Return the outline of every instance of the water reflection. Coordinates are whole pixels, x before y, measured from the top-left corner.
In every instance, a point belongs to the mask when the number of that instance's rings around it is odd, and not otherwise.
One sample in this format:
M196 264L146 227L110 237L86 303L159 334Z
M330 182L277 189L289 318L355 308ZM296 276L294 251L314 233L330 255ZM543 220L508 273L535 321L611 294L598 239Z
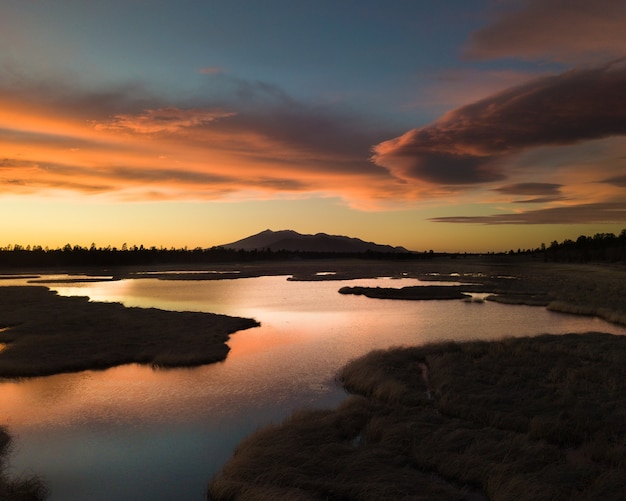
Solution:
M593 318L564 315L538 308L487 303L479 305L457 301L387 301L336 293L344 285L400 287L420 283L414 279L294 282L280 276L214 281L161 281L149 278L114 282L57 284L52 287L61 294L89 296L94 300L118 301L130 306L145 306L172 309L205 311L255 317L262 326L233 334L229 342L231 349L226 362L192 369L154 371L147 367L129 365L102 371L88 371L0 384L0 419L17 438L17 450L12 459L16 470L42 473L51 483L53 500L201 499L205 482L230 455L235 444L260 425L281 420L296 408L335 406L345 395L334 379L337 370L350 359L377 348L449 339L484 339L550 333L581 332L594 330L626 334L626 329Z

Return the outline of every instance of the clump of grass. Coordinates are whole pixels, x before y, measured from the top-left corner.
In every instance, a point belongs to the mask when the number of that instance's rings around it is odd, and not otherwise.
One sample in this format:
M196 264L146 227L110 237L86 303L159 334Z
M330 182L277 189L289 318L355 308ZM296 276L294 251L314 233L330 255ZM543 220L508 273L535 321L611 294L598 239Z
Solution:
M229 349L226 343L231 333L259 325L255 320L214 314L193 312L173 312L155 309L127 308L120 304L91 302L85 297L61 297L43 287L0 287L0 328L0 342L7 345L0 353L0 377L30 377L92 369L102 369L128 363L150 364L156 367L194 366L224 360Z
M289 493L296 499L460 499L469 494L473 499L518 500L622 499L626 476L626 410L623 399L626 394L626 337L592 333L583 335L543 336L487 342L447 343L375 351L346 365L340 375L345 387L355 395L334 411L300 412L281 425L262 429L240 445L230 462L210 481L207 499L223 500L268 498Z
M435 300L471 298L470 295L462 292L460 286L410 286L399 288L361 287L360 286L352 287L347 286L340 288L338 292L342 294L362 295L370 298L385 299L418 300ZM463 290L467 290L470 286L462 286Z
M11 446L11 439L5 429L0 426L0 500L13 501L40 501L46 498L48 494L48 489L44 482L41 478L35 476L23 477L18 477L10 476L7 471L7 455L9 454Z

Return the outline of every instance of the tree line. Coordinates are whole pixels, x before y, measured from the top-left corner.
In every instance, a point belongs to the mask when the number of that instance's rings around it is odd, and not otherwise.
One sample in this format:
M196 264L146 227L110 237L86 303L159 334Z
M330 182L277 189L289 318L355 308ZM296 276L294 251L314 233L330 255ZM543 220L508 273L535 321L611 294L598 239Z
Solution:
M113 247L97 247L94 243L89 247L67 244L60 248L51 249L36 245L32 246L10 245L0 248L0 268L66 267L71 266L88 267L178 265L200 265L212 263L231 263L265 261L278 261L304 259L343 259L347 258L391 260L415 260L430 259L434 257L449 257L454 258L472 256L467 253L437 253L432 251L422 252L391 253L370 251L359 253L294 251L262 249L245 251L220 247L203 248L197 247L193 249L181 248L148 247L123 244L121 248ZM566 239L562 242L553 241L547 246L543 242L539 248L498 253L491 252L487 255L520 255L551 262L626 262L626 228L618 235L611 233L597 233L592 236L581 235L575 240Z
M619 235L611 233L597 233L592 236L587 236L581 235L575 240L566 239L562 242L553 241L549 246L542 245L540 251L543 254L546 261L563 262L626 262L626 229L623 229Z
M66 267L70 266L91 267L170 265L199 265L211 263L223 263L294 260L301 259L336 259L340 258L375 259L392 259L396 260L432 258L435 254L431 251L415 253L387 253L370 251L359 253L331 252L312 252L262 249L256 250L239 250L220 247L203 248L199 247L193 249L135 246L129 246L125 244L120 248L114 247L96 247L94 243L89 247L67 244L61 248L50 249L39 246L32 246L11 245L0 248L0 268Z

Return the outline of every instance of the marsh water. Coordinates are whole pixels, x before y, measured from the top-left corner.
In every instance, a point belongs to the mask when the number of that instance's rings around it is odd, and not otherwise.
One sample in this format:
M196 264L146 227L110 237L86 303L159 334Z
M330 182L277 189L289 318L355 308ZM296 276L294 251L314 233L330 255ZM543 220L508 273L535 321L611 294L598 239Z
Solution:
M345 285L401 287L420 284L419 280L386 278L345 281L289 281L285 275L264 277L204 281L160 280L152 278L48 285L60 294L89 296L93 301L117 301L129 306L214 312L256 318L262 326L232 334L229 344L231 349L225 362L191 369L157 370L132 364L103 371L91 371L11 382L0 382L0 423L6 425L16 441L11 460L13 473L37 473L46 479L51 489L51 501L134 501L138 499L165 500L202 500L208 479L229 459L237 443L260 426L280 422L298 408L334 407L347 396L335 380L336 373L347 361L374 349L402 345L414 345L438 340L492 339L548 333L599 331L626 334L626 329L594 318L554 313L538 307L452 301L393 301L338 294L338 289Z

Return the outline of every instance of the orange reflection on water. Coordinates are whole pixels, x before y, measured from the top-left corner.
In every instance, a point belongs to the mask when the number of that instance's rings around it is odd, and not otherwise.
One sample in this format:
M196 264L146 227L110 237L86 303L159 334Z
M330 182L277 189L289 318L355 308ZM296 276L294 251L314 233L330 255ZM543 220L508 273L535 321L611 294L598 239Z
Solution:
M132 421L143 415L158 414L163 406L178 405L177 401L180 397L184 400L189 371L154 371L149 367L132 364L121 366L104 371L87 371L78 373L57 375L14 382L0 383L0 421L11 428L24 429L51 426L78 425L85 422L100 421Z

